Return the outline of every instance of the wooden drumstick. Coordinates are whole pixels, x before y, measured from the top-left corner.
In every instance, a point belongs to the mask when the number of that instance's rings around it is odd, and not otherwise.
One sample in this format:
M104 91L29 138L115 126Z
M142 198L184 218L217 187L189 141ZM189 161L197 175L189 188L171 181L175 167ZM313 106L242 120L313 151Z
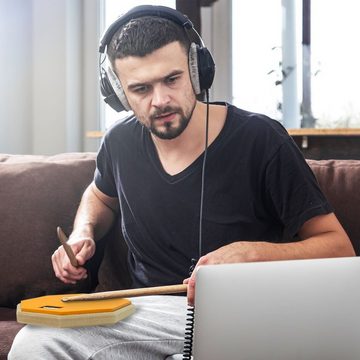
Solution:
M69 258L70 262L74 267L78 267L78 262L72 250L71 246L67 243L68 239L67 237L61 228L61 227L58 226L57 229L57 235L60 242L64 248L64 249L66 253Z
M101 292L89 294L76 295L72 296L66 296L61 299L63 302L74 301L80 301L97 300L117 298L128 297L132 297L150 295L159 295L168 294L183 293L187 292L187 284L180 284L176 285L172 285L153 287L133 289L121 290Z

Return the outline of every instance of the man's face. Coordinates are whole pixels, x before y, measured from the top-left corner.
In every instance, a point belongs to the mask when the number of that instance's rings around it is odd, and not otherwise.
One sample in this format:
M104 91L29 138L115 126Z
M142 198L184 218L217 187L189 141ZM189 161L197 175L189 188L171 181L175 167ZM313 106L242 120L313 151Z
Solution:
M139 57L131 56L121 59L115 60L115 70L119 77L128 101L138 120L152 132L157 137L163 139L171 139L175 138L181 134L187 126L189 122L196 103L196 98L190 81L188 65L188 56L185 51L178 42L173 42L163 47L144 57Z

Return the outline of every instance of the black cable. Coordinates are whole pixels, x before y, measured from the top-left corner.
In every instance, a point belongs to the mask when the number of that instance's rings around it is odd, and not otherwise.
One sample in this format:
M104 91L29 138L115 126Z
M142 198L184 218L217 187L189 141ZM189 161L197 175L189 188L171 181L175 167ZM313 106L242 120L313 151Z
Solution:
M203 220L203 215L204 199L205 177L206 161L207 157L208 145L209 120L209 92L210 91L206 90L206 112L205 135L205 144L203 160L202 164L201 183L200 197L199 226L199 260L202 255L202 240Z
M206 89L206 106L205 141L205 146L203 160L202 164L201 183L200 195L199 228L199 258L201 257L202 251L202 236L203 214L204 197L205 181L205 174L206 164L208 145L209 111L209 93ZM194 326L195 309L194 306L188 306L187 313L187 317L185 329L184 345L183 354L183 360L188 360L192 359L193 336ZM192 264L189 270L189 275L190 277L196 265L196 259L191 259Z
M182 360L191 360L192 358L193 336L194 326L194 322L195 310L193 306L188 306L187 311L187 316L185 330L184 341L183 356Z

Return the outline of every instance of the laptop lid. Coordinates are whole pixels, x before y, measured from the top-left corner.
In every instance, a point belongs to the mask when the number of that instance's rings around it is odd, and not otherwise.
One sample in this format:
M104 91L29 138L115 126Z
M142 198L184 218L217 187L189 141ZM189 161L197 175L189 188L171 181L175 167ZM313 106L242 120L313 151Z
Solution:
M203 266L197 271L196 279L195 316L193 350L194 360L333 360L351 360L360 359L360 257L327 259L282 261Z

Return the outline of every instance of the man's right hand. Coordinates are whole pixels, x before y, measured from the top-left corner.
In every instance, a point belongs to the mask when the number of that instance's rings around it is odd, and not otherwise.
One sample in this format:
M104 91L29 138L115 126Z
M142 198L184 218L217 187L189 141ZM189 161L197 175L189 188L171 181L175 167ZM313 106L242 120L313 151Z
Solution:
M94 240L89 237L77 237L76 239L71 237L68 243L71 247L79 264L78 268L71 265L70 261L62 245L56 250L53 254L51 258L53 267L56 277L65 283L70 284L74 284L78 281L87 278L87 271L84 265L90 258L94 255L96 246Z

